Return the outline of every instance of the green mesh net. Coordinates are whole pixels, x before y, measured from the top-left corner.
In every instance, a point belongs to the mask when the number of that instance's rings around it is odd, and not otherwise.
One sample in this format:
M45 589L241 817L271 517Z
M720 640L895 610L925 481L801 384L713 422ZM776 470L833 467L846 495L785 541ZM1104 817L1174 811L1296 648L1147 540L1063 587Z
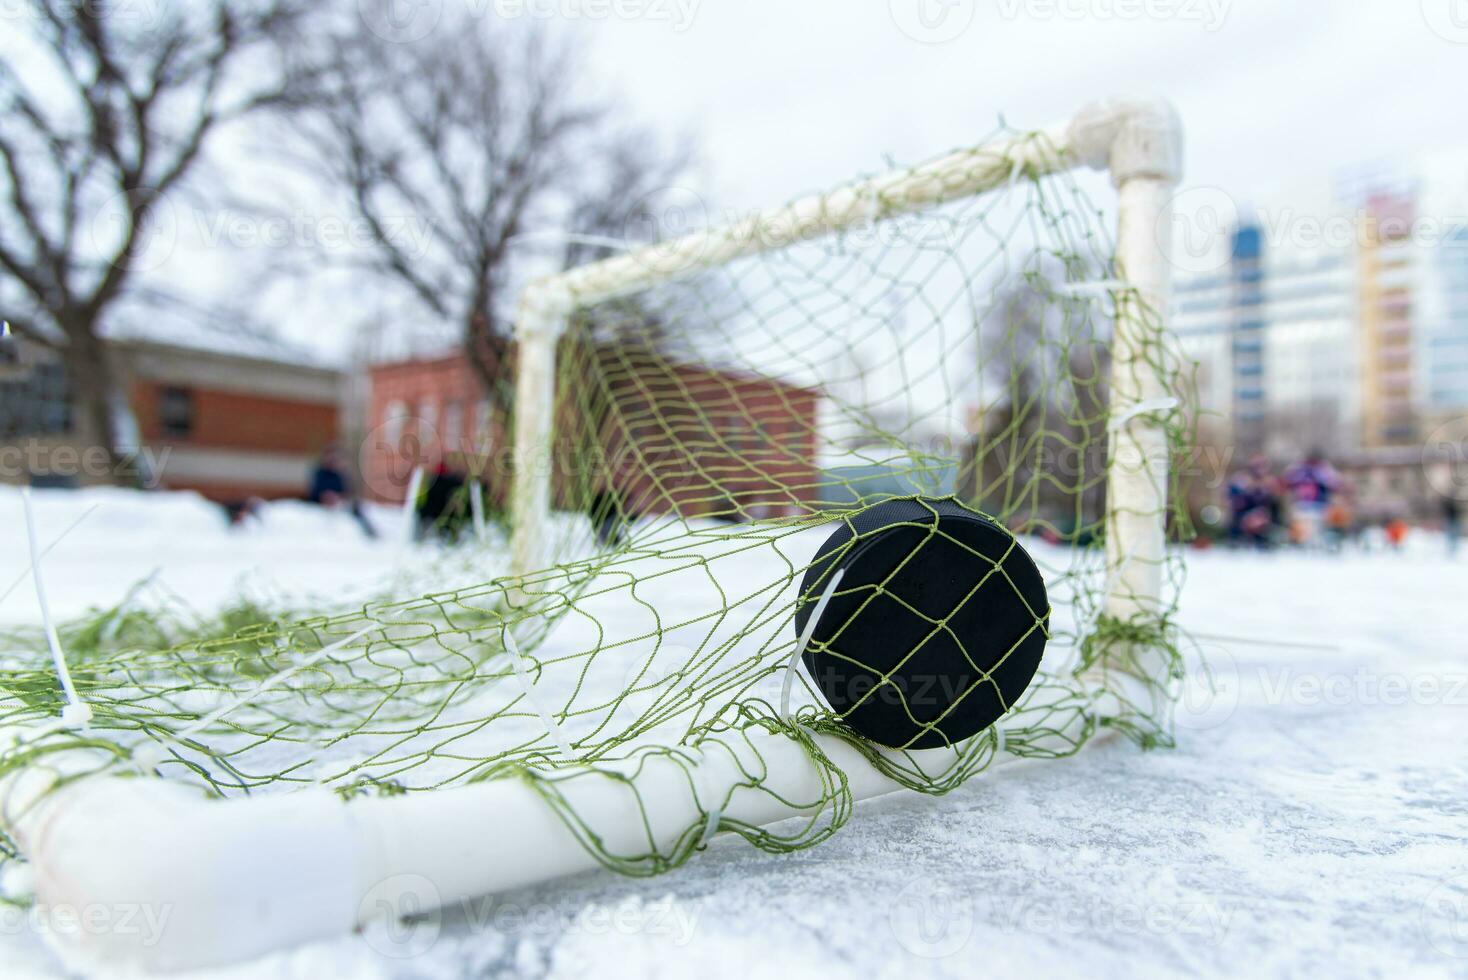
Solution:
M508 537L498 530L445 554L430 585L398 583L378 601L306 615L244 604L206 622L132 601L59 631L78 694L94 713L84 730L59 721L67 699L39 630L0 637L0 728L28 733L5 747L0 774L11 775L83 748L91 761L69 780L101 773L187 783L220 798L325 785L342 795L421 793L476 780L526 779L604 865L629 874L657 874L684 861L716 831L732 832L771 852L812 846L839 829L854 809L846 772L821 745L832 735L905 787L944 794L1001 758L1053 758L1072 754L1103 728L1116 728L1145 746L1168 744L1170 696L1180 676L1172 614L1183 567L1175 548L1160 562L1158 595L1119 596L1117 557L1108 558L1108 486L1116 431L1132 423L1162 430L1169 455L1185 450L1186 371L1161 327L1115 266L1107 219L1070 175L1037 178L1017 167L999 191L687 273L576 313L558 342L548 518L535 531L548 556L541 571L477 582L475 569L504 568ZM950 501L992 518L1043 572L1049 598L1028 623L1048 641L1039 675L998 724L962 742L924 751L875 744L854 732L795 659L803 580L823 542L842 524L854 528L845 549L861 547L860 515L889 500ZM685 767L702 818L670 843L649 833L646 848L612 848L570 801L576 781L632 778L655 759ZM773 830L739 824L697 787L700 762L718 753L740 768L745 792L763 787L758 747L767 735L789 740L819 772L820 796L788 802L806 817ZM1128 358L1172 399L1117 419L1111 384L1118 310L1131 319ZM930 521L914 520L913 562L941 535ZM1145 515L1185 538L1185 512ZM933 632L946 630L948 616L928 614ZM638 799L649 821L660 801ZM976 154L973 166L1009 166Z

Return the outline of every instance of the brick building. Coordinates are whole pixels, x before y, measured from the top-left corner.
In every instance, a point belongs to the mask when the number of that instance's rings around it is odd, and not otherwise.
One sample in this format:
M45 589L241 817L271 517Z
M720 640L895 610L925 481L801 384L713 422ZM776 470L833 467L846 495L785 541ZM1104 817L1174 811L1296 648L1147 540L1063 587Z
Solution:
M330 368L291 361L289 351L241 342L236 351L141 339L118 339L109 344L114 370L131 414L120 421L133 432L121 436L119 448L146 487L194 491L224 504L256 496L271 499L304 496L313 466L324 448L340 436L343 374ZM51 353L34 346L16 350L0 371L0 449L7 453L0 463L0 482L79 487L108 481L111 474L94 472L68 407L69 389L64 370Z
M766 518L804 513L818 502L820 480L816 462L818 391L746 372L677 361L628 347L567 344L561 347L553 458L553 496L558 509L582 511L596 494L612 492L635 514ZM383 502L401 502L414 467L444 468L485 481L491 501L506 504L511 478L508 421L486 396L480 380L462 354L382 364L371 371L370 433L361 462L367 494Z
M399 503L404 499L412 472L419 464L431 469L443 464L459 473L480 475L501 496L493 478L496 465L488 456L495 447L506 445L502 420L498 419L469 360L458 353L439 357L417 358L376 365L370 371L370 402L366 423L369 429L359 459L365 495L380 502Z
M253 496L274 499L304 496L312 470L322 451L340 436L343 375L329 368L255 356L185 348L142 341L125 341L114 344L126 366L127 390L142 444L151 448L156 459L169 453L160 473L163 489L194 490L213 500L232 503Z

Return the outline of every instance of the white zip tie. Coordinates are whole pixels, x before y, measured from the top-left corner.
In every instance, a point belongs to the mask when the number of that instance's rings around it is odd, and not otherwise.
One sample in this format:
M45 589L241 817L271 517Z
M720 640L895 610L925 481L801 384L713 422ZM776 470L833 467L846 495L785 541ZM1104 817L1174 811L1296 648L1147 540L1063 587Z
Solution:
M1109 421L1108 428L1113 432L1119 431L1135 419L1148 414L1169 412L1178 407L1180 403L1175 397L1161 397L1136 403Z
M782 687L780 706L780 718L787 724L792 724L790 701L793 681L797 667L831 598L844 575L846 568L840 568L835 573L824 591L804 629L795 650L790 659L786 669Z
M425 472L421 465L413 469L401 513L402 525L400 547L405 551L413 545L417 535L417 504L424 480Z
M386 625L374 623L341 640L321 648L300 663L267 678L250 691L238 697L231 702L212 711L192 724L174 733L160 734L168 740L179 744L208 728L227 714L241 708L296 674L311 667L327 657ZM141 746L133 752L134 760L146 772L154 768L164 757L162 746L155 742Z
M570 742L561 728L535 695L532 683L524 664L523 657L513 636L509 629L504 629L504 635L506 648L510 654L515 673L527 702L535 712L562 754L569 760L575 761L576 756Z
M74 685L51 614L40 566L40 556L30 488L23 487L21 493L26 525L30 562L30 569L41 614L43 626L57 675L67 699L61 713L62 722L69 727L86 729L93 716L92 708L81 698Z
M40 557L44 559L56 547L89 516L101 506L101 503L93 505L85 511L54 539L40 553ZM16 589L20 587L31 574L34 562L26 567L0 596L0 603L4 602Z
M482 487L477 478L469 483L471 509L475 536L477 541L482 543L486 536L487 528Z

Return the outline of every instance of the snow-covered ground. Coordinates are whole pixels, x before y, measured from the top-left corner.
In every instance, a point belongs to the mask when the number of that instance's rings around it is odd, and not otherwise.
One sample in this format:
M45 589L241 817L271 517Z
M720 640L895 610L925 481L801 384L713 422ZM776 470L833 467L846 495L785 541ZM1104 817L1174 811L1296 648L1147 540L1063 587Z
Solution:
M1014 976L1049 972L1110 977L1177 973L1468 976L1468 555L1453 563L1425 537L1405 554L1328 556L1203 553L1192 556L1182 619L1209 656L1215 683L1198 674L1180 714L1178 749L1144 753L1121 741L1099 742L1071 760L998 768L941 800L901 795L862 805L852 823L827 844L792 855L768 856L737 842L717 844L681 871L646 881L598 873L466 906L392 936L372 931L211 974L217 977L740 976ZM113 601L146 575L201 609L220 604L241 587L298 596L368 595L418 560L390 539L368 543L350 521L293 504L271 507L258 528L230 532L212 507L186 495L41 494L36 495L41 540L50 541L94 503L101 505L44 560L53 607L62 616ZM0 972L7 976L58 976L65 971L21 914L0 915ZM26 569L18 496L0 490L0 594ZM0 622L35 622L34 597L25 585L0 603Z

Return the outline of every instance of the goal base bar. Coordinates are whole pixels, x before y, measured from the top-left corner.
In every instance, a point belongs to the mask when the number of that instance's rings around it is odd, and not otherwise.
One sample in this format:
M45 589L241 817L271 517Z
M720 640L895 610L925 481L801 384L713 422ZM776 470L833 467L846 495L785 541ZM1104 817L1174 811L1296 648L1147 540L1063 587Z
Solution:
M46 910L106 909L108 915L161 924L156 935L139 929L69 930L57 952L80 966L104 964L166 973L236 963L309 942L334 939L378 919L450 909L469 901L595 869L601 864L529 780L510 777L426 793L345 801L325 788L225 802L207 799L194 789L156 779L88 775L116 762L114 756L76 749L0 783L0 817L31 864L36 900ZM556 775L611 773L623 778L566 778L558 788L608 853L635 856L669 848L712 809L724 823L763 828L792 818L816 818L824 801L830 769L816 767L805 745L788 735L762 734L711 739L679 761L660 753L631 766L569 767ZM815 746L845 776L852 801L873 799L903 789L842 738L811 734ZM952 749L888 755L939 775L958 758ZM1096 697L1092 717L1114 717L1128 710L1124 700L1103 692ZM656 800L658 806L642 809L639 800ZM975 738L1004 742L987 731Z

